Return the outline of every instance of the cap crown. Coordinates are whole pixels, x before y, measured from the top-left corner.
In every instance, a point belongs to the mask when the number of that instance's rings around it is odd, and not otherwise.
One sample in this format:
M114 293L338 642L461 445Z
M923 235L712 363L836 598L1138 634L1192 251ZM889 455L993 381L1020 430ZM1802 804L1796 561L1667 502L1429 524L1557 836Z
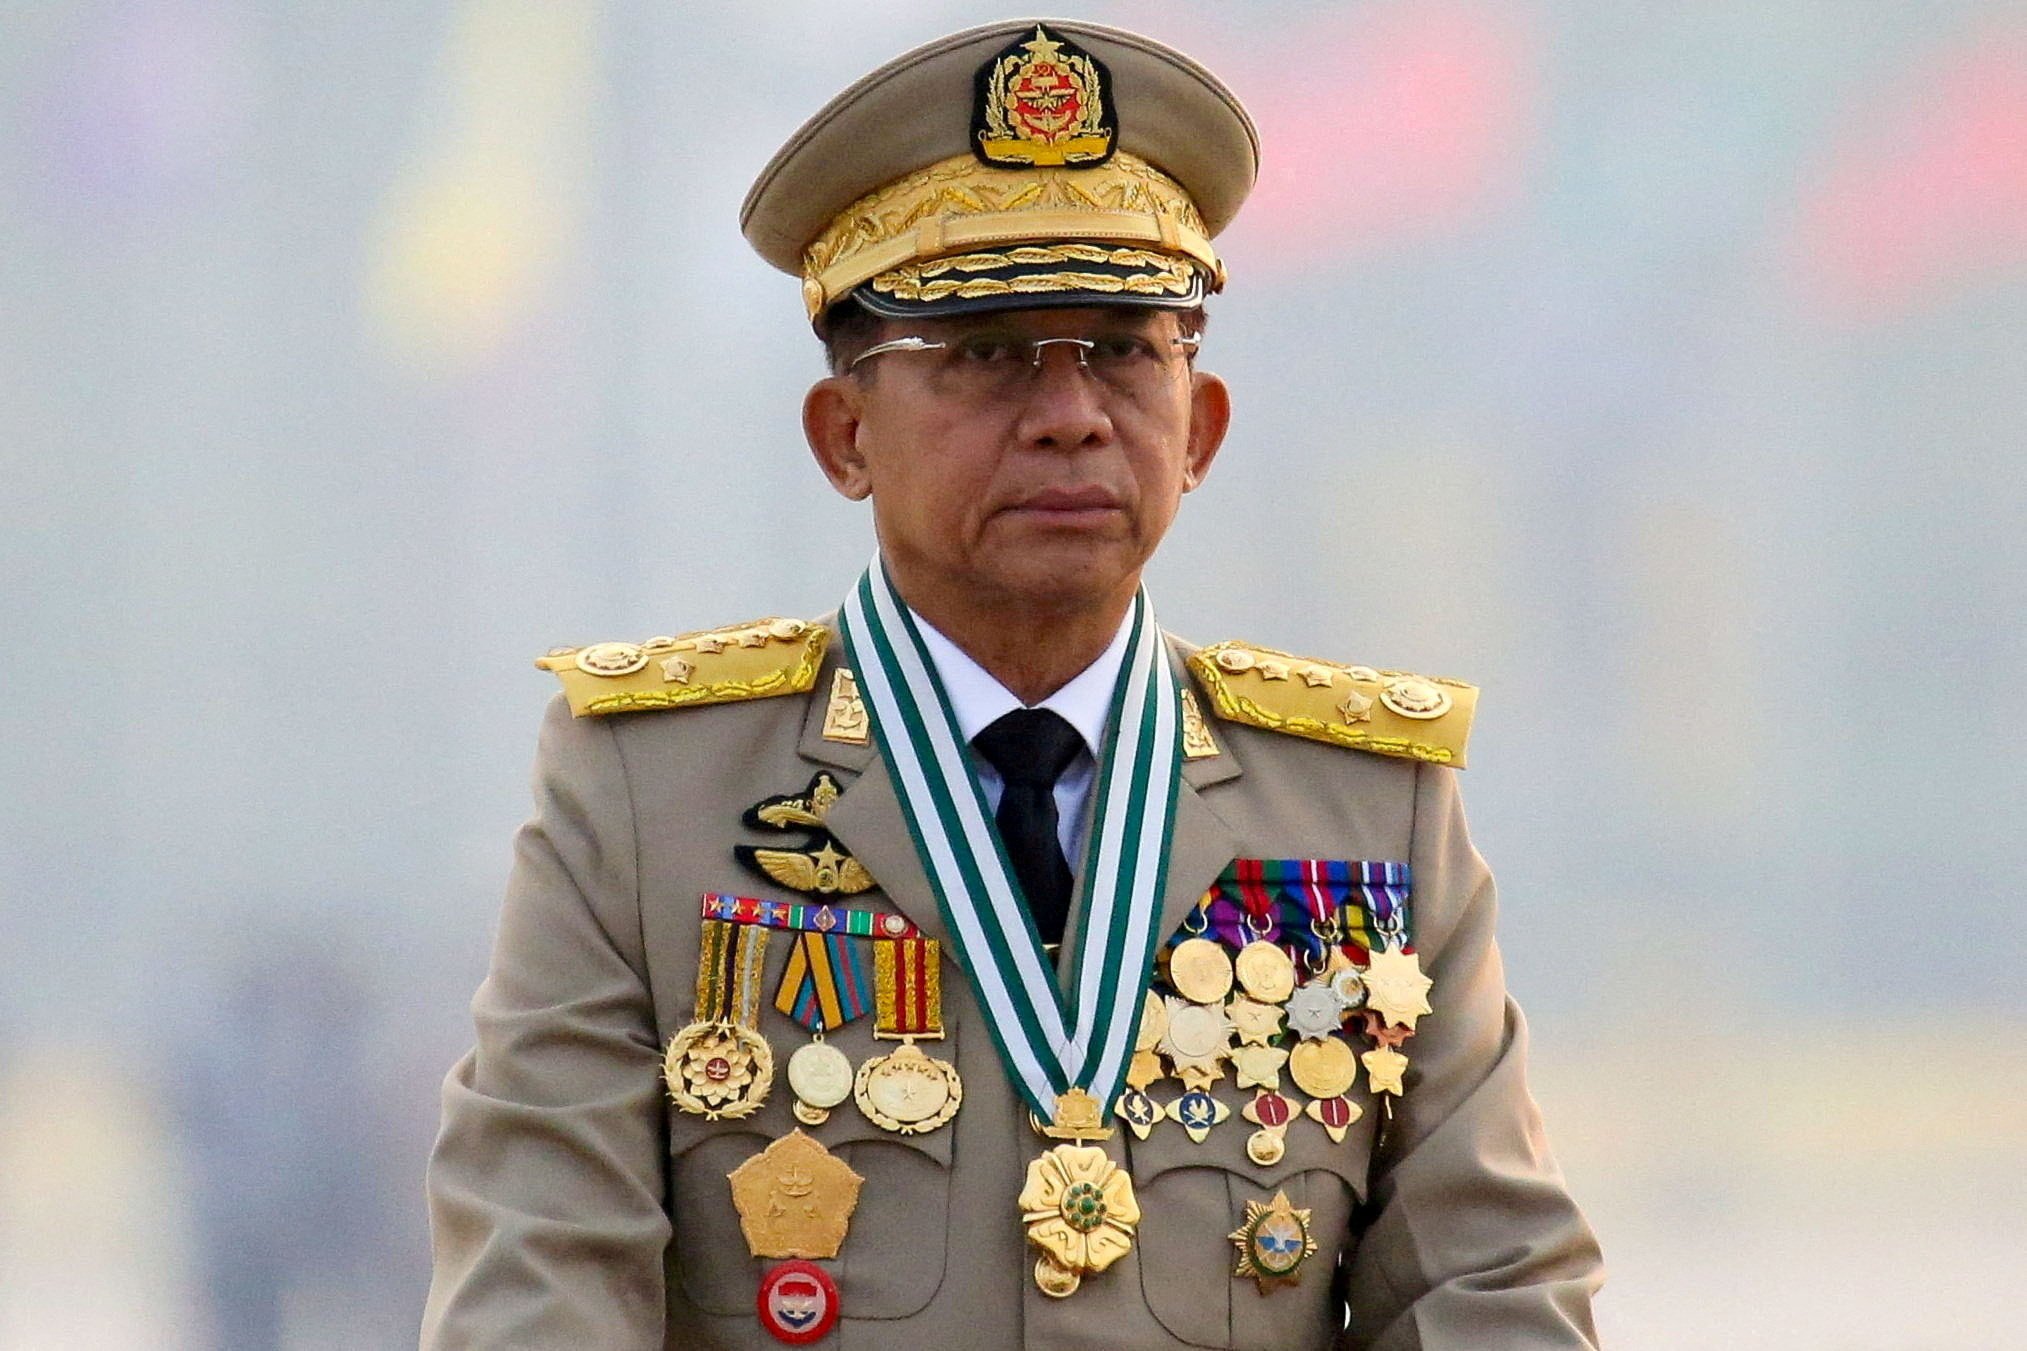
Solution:
M764 168L741 208L742 229L763 259L802 278L812 315L882 273L987 246L1069 244L1132 246L1204 269L1195 292L1222 279L1210 241L1233 217L1258 176L1257 133L1237 98L1203 66L1164 44L1124 30L1073 20L1022 20L985 25L936 40L892 60L845 89L798 130ZM1127 266L1098 272L1120 287L1151 271ZM1023 266L1000 259L1008 282L1025 275ZM941 191L923 193L918 175L940 178ZM857 268L837 273L841 260L863 253Z

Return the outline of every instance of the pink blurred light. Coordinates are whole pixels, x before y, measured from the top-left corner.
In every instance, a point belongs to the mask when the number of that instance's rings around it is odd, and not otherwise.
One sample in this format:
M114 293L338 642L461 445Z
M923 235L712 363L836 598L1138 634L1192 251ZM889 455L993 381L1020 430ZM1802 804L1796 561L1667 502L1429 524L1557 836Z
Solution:
M153 0L82 19L78 41L44 73L36 122L46 190L65 203L97 208L123 204L149 208L183 198L195 199L244 152L254 99L249 41L241 18L214 0Z
M1803 198L1797 236L1804 292L1827 317L1860 322L1889 320L1945 298L1959 288L2027 261L2027 42L1989 41L1947 53L1858 119L1860 125L1831 148L1828 169Z
M1238 62L1222 61L1259 122L1264 147L1261 180L1232 236L1249 254L1250 268L1292 269L1351 251L1363 252L1466 226L1517 196L1538 131L1539 78L1533 37L1516 14L1468 4L1432 3L1355 11L1292 31L1271 50Z

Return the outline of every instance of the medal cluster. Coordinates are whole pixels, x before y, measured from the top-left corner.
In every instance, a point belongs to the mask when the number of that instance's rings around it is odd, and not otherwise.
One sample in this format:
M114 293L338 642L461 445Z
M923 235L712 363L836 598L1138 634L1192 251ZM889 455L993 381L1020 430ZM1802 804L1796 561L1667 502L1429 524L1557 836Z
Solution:
M744 813L743 822L756 830L805 833L801 841L735 846L734 855L746 867L809 901L778 901L711 892L702 895L694 1018L669 1040L662 1073L677 1110L712 1120L736 1120L759 1112L774 1088L776 1051L758 1029L767 950L777 934L791 944L772 1003L777 1011L809 1033L785 1064L793 1115L803 1126L818 1127L849 1099L875 1127L913 1136L948 1125L962 1105L962 1084L955 1066L918 1046L944 1038L940 945L900 914L837 902L874 888L873 879L828 830L827 817L842 792L833 775L820 771L801 792L769 796ZM783 1344L804 1345L823 1340L839 1319L843 1299L836 1280L819 1262L838 1257L864 1180L813 1136L795 1128L726 1175L751 1256L772 1262L761 1278L756 1310L762 1327ZM875 1038L900 1045L857 1064L825 1035L873 1013Z
M962 1103L962 1084L955 1066L924 1051L915 1043L943 1038L939 944L897 915L841 906L777 902L707 893L703 903L695 1018L672 1037L664 1060L664 1078L677 1109L712 1120L744 1118L760 1108L773 1089L775 1052L757 1029L760 983L767 946L775 931L789 931L794 945L774 1000L775 1008L808 1030L811 1038L788 1058L786 1073L798 1121L818 1126L849 1097L875 1126L903 1135L921 1134L951 1122ZM902 1043L893 1052L868 1058L855 1069L844 1052L825 1040L825 1033L861 1017L871 1007L875 1013L875 1037ZM862 948L873 948L870 976Z
M1155 985L1144 996L1141 1024L1115 1114L1142 1140L1167 1122L1199 1144L1234 1114L1212 1091L1229 1071L1237 1088L1255 1090L1238 1114L1254 1128L1245 1141L1249 1159L1270 1167L1285 1155L1287 1131L1304 1117L1339 1142L1365 1110L1351 1095L1363 1067L1368 1091L1385 1103L1403 1092L1408 1059L1401 1049L1429 1008L1430 982L1407 944L1407 868L1399 863L1339 863L1315 860L1239 860L1207 893L1175 942L1158 959Z

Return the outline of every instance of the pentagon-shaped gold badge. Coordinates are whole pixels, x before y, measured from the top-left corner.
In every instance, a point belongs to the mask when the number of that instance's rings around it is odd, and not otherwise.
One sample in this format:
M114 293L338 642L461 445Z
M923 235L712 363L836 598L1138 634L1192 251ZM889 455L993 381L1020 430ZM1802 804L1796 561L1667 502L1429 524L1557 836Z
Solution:
M864 1178L799 1128L748 1159L728 1175L734 1202L752 1256L759 1258L835 1258L843 1244Z

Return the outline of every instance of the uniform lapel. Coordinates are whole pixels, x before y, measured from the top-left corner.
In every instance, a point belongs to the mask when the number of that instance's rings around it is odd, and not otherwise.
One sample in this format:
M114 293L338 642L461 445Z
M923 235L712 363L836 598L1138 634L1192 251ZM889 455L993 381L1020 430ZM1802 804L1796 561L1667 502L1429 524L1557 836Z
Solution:
M963 960L951 943L933 890L917 854L911 831L884 760L875 757L832 806L826 824L875 878L890 901L926 935L942 942L946 953Z
M826 617L834 636L806 716L798 751L806 760L851 772L855 776L846 785L826 816L826 826L868 870L891 903L927 936L940 940L946 953L956 956L934 894L916 852L910 830L885 761L874 748L825 738L823 731L835 674L844 659L834 623Z
M1238 777L1241 771L1235 759L1221 751L1220 755L1184 762L1178 792L1161 907L1160 940L1167 939L1238 852L1237 835L1197 791ZM1087 878L1079 876L1063 956L1058 966L1058 979L1066 984L1074 978ZM1185 661L1191 646L1164 634L1181 689L1194 689Z
M1237 853L1237 839L1230 828L1186 780L1179 789L1162 906L1159 933L1161 942L1172 934Z

